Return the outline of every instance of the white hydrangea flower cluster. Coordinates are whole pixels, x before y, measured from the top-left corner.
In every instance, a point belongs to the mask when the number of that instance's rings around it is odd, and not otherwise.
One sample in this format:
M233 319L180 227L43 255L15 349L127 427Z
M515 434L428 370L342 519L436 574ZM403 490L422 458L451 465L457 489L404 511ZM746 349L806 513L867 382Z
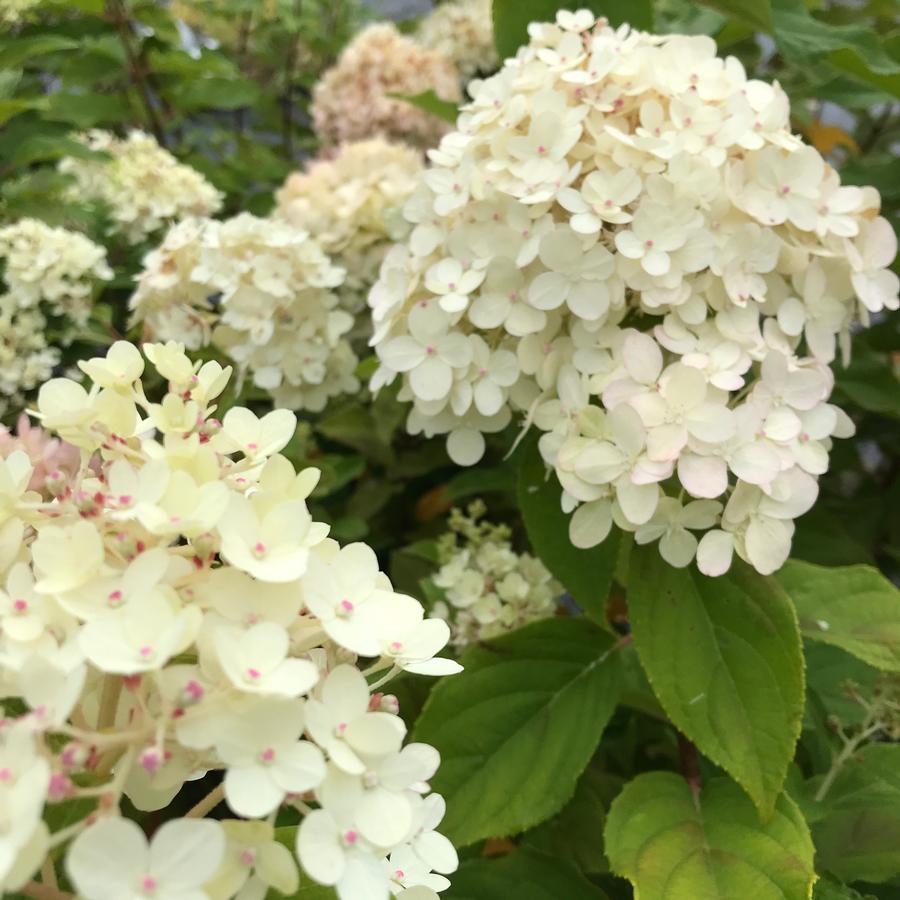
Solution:
M0 414L22 407L26 401L26 395L51 376L53 369L60 361L60 347L51 345L48 330L48 317L54 316L58 342L67 341L73 328L84 324L89 316L97 282L111 279L113 274L106 261L106 250L79 233L26 217L0 229L0 258L3 262L4 293L0 293Z
M438 553L441 567L430 579L447 600L436 603L432 612L450 623L453 644L458 647L499 636L531 622L554 615L563 589L539 559L526 553L516 553L511 544L511 531L507 525L496 525L482 519L487 509L480 500L468 506L467 515L455 507L451 512L448 532L438 540Z
M66 318L82 326L89 316L96 282L112 279L113 273L106 261L106 250L83 235L60 227L52 227L37 219L24 218L0 229L0 259L4 260L3 279L7 289L0 297L0 307L5 311L42 308L52 315Z
M222 207L223 196L196 170L180 162L152 136L139 130L132 130L124 140L106 131L94 129L82 136L83 143L91 149L109 154L110 159L86 159L67 157L60 161L59 170L74 177L73 198L103 203L109 210L115 227L130 243L137 244L169 224L190 216L210 216Z
M736 552L764 574L776 570L789 554L795 519L815 503L818 476L827 470L831 438L853 434L848 417L828 402L837 343L847 352L851 322L897 305L898 278L888 270L897 242L873 188L842 187L836 172L789 130L788 99L779 86L748 79L736 58L717 59L715 42L704 36L657 36L607 25L585 10L559 13L556 24L531 24L529 44L494 77L474 85L457 127L430 156L434 164L405 210L414 227L409 242L390 251L370 297L380 366L373 389L402 376L401 399L414 401L407 425L411 433L447 434L449 454L460 464L473 464L483 455L484 433L504 429L515 409L543 432L540 450L564 487L573 543L586 547L604 540L614 522L644 543L658 540L666 561L684 567L697 555L702 572L722 574Z
M423 18L416 32L418 42L428 48L440 52L455 64L464 80L468 80L477 74L490 72L497 68L498 60L495 46L492 21L491 0L450 0L436 6L430 14Z
M172 228L158 248L148 254L130 305L136 321L143 321L155 340L181 340L192 350L213 343L231 356L241 372L248 372L255 386L270 393L277 406L320 411L331 396L356 391L360 385L354 374L358 359L345 336L353 325L353 317L341 308L334 290L342 284L345 272L332 264L317 242L305 231L286 223L243 213L229 220L187 219Z
M231 372L215 362L192 364L180 344L145 344L143 354L169 386L158 402L147 399L141 383L146 361L136 346L119 341L103 356L79 363L91 386L59 378L42 385L35 413L46 429L82 451L77 474L51 473L45 481L51 500L28 490L33 468L26 453L15 450L0 463L0 695L10 700L0 724L0 892L20 889L50 850L72 839L65 865L79 897L89 900L145 896L213 898L263 896L267 885L292 894L298 878L293 856L274 845L272 827L278 810L292 806L304 815L295 846L301 865L313 880L336 887L341 900L378 899L417 886L413 898L435 897L456 865L454 848L435 831L445 804L427 785L440 760L432 746L408 742L396 700L379 689L399 671L438 675L460 670L456 662L434 658L450 637L446 622L425 618L419 601L394 591L371 549L360 542L340 547L325 524L312 520L305 503L320 474L313 468L298 473L280 452L292 438L297 418L285 409L258 417L246 408L231 408L221 422L211 417ZM138 825L119 816L123 796L141 811L166 808L186 783L218 770L225 778L183 818L166 823L149 844ZM97 800L93 813L50 835L41 814L46 804ZM266 821L222 823L200 819L223 799L237 816Z
M327 254L346 271L345 282L337 289L344 308L355 313L365 309L365 297L377 278L379 267L391 242L405 238L409 230L400 210L417 185L424 167L420 153L407 145L375 138L341 145L326 155L308 163L305 171L292 174L277 193L274 217L309 231Z
M364 139L378 135L428 147L434 146L450 126L438 117L387 95L395 93L413 96L432 89L441 99L457 102L461 97L458 72L451 61L439 53L421 46L412 39L401 34L392 23L377 23L362 29L343 50L336 64L325 72L314 88L311 110L316 131L322 142L336 144Z

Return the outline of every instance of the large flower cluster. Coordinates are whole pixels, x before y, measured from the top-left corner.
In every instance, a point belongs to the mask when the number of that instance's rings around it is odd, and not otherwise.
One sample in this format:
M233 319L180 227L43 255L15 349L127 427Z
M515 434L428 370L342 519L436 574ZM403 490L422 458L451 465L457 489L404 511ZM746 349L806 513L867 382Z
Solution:
M323 141L336 144L379 135L431 147L450 129L442 120L405 102L388 97L392 93L413 96L432 89L441 99L456 101L460 99L459 74L451 62L439 53L425 48L400 33L392 24L382 23L366 27L348 44L333 67L326 71L314 89L312 111L315 129Z
M67 157L60 162L60 170L74 177L73 195L76 199L103 203L107 207L116 228L130 243L139 243L168 224L189 216L207 216L219 211L223 197L199 172L180 162L150 135L135 129L123 139L103 130L91 130L81 139L90 149L108 154L110 159L86 159Z
M277 405L295 409L321 410L330 396L355 391L359 385L354 373L358 360L345 336L353 324L353 316L339 308L335 289L343 282L343 270L334 266L308 233L284 222L260 218L245 213L225 221L188 219L171 229L160 246L147 255L131 305L136 320L143 320L154 339L182 341L193 350L212 342L225 351L256 386L271 393Z
M0 258L3 262L4 293L0 293L0 413L22 407L28 394L49 377L60 360L60 348L55 344L69 341L74 327L83 325L89 316L97 282L111 279L113 274L106 261L106 250L82 235L63 228L52 227L38 220L26 218L0 229ZM49 334L50 316L53 320L54 335Z
M487 509L481 501L469 505L468 516L453 508L449 521L449 531L438 540L438 553L441 567L430 580L442 591L445 599L435 605L433 612L450 623L453 644L458 647L495 637L534 621L554 615L563 589L540 560L526 553L516 553L510 541L511 533L508 526L496 525L482 519Z
M33 465L19 450L0 461L0 695L11 699L0 732L0 891L18 890L52 849L70 840L66 868L81 898L263 896L268 885L292 894L298 881L293 856L275 845L271 823L281 807L294 807L304 816L295 841L300 864L314 880L337 887L341 900L380 899L416 885L415 897L435 897L457 862L452 846L435 831L444 803L426 784L440 763L437 752L427 744L407 743L396 700L378 689L400 670L435 675L459 670L454 662L433 658L450 637L446 622L425 618L419 601L395 592L366 544L338 545L305 505L320 473L312 468L297 473L280 451L294 434L295 414L279 409L259 418L245 408L231 408L220 423L211 415L231 373L216 363L192 364L180 344L146 344L143 353L169 387L164 396L150 401L141 383L146 361L135 346L119 341L103 356L80 363L91 387L66 379L50 380L40 390L36 412L46 428L82 451L76 474L50 473L50 500L28 490ZM210 795L147 841L138 825L119 816L123 796L141 811L166 808L185 783L210 774ZM46 804L73 802L68 826L51 834L41 815ZM263 822L215 822L200 818L223 799L234 814Z
M455 64L461 76L467 80L479 73L488 73L497 68L498 62L494 41L490 0L450 0L439 5L421 21L416 33L417 42L428 48L440 52Z
M340 145L333 154L309 162L306 171L292 174L276 195L277 205L274 216L309 231L323 248L346 272L345 280L338 290L343 306L352 313L365 308L365 297L375 280L389 243L406 237L405 221L399 211L418 183L424 163L418 152L406 145L374 139Z
M898 278L887 269L897 242L873 188L845 187L817 152L789 132L788 101L780 87L748 79L736 58L719 59L709 37L659 36L608 26L584 11L558 13L557 24L532 24L530 42L498 75L470 87L473 99L432 158L434 164L405 208L414 229L407 244L389 252L371 297L380 367L373 388L402 376L401 398L415 402L407 424L411 433L448 434L448 451L459 464L474 464L484 452L484 433L504 429L516 409L543 432L539 449L561 480L574 543L585 547L604 540L614 521L642 543L659 540L661 553L672 565L685 566L694 558L707 574L725 572L735 551L763 573L777 570L789 553L795 518L809 509L817 496L817 477L827 469L831 438L852 434L849 418L828 402L836 347L848 348L851 322L897 304Z

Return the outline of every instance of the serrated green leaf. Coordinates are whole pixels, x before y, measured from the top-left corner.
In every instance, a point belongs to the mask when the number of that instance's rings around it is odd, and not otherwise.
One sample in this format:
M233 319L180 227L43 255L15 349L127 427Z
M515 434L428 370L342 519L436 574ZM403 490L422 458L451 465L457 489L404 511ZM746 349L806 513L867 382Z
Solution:
M605 900L607 895L599 888L591 884L571 865L559 859L524 847L498 859L477 859L463 862L451 878L451 887L440 895L445 900L544 900Z
M726 575L710 579L694 569L674 569L662 560L655 547L635 547L632 553L628 592L628 609L635 646L656 695L674 724L711 760L726 770L748 793L764 817L771 813L781 790L801 727L804 697L802 645L795 613L788 597L773 578L762 577L744 563L736 563Z
M819 867L848 882L860 880L878 883L900 874L900 744L873 744L862 750L846 763L835 779L825 798L826 814L812 826Z
M436 685L414 729L414 738L433 745L441 752L442 764L431 785L445 797L449 809L440 829L460 847L484 838L512 835L534 826L562 808L574 792L576 780L586 766L617 703L620 686L619 664L611 636L586 620L557 618L539 621L482 646L473 646L462 655L465 671Z
M900 96L900 62L888 53L873 30L860 25L833 25L812 17L803 0L771 0L772 18L775 38L781 52L789 60L800 63L825 58L835 67L859 77L896 96Z
M517 492L520 510L533 549L554 576L560 581L576 602L595 622L606 624L606 606L616 566L621 534L616 529L598 546L586 550L575 547L569 539L569 516L563 513L560 506L561 489L554 472L547 470L534 441L528 440L520 451Z
M584 772L578 782L573 797L558 814L525 834L522 839L523 844L559 859L570 862L586 874L607 873L609 868L600 839L611 802L621 790L624 781L619 777L601 770L592 764Z
M614 871L631 881L640 900L781 900L808 900L815 879L812 842L805 822L797 806L785 793L777 797L771 818L762 825L752 805L734 782L722 776L709 781L696 798L684 778L672 773L657 772L640 775L626 787L612 805L605 829L606 852Z
M604 15L614 26L627 22L635 28L650 30L653 24L653 5L651 0L565 0L493 0L492 10L495 44L501 60L516 55L517 49L528 41L527 26L533 22L553 22L559 9L577 10L587 8L599 17Z
M405 102L452 124L456 123L458 112L458 106L451 101L445 100L437 96L433 90L428 90L415 95L410 95L399 93L390 93L386 96Z
M790 559L776 577L790 596L796 608L802 633L810 639L840 647L873 666L887 671L900 672L900 591L876 569L870 566L826 567Z

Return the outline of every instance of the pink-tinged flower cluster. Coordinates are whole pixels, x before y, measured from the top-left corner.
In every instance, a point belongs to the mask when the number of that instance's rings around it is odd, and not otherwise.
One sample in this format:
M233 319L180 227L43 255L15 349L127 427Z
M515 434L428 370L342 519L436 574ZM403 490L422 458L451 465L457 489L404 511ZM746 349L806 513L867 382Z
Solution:
M450 129L446 122L405 102L390 98L391 93L413 96L429 90L444 100L457 101L461 98L458 73L452 62L438 52L424 48L402 34L392 24L376 24L363 29L346 47L333 67L326 71L314 89L312 109L315 130L325 143L339 143L364 139L378 135L424 146L433 146Z
M377 278L379 267L391 242L406 236L408 228L400 209L416 187L425 165L420 152L406 145L374 138L341 145L309 163L305 171L291 174L276 195L277 205L273 216L309 232L327 254L346 271L345 281L336 290L344 308L355 313L365 308L365 296Z
M27 455L32 467L32 473L28 486L29 490L36 491L45 496L49 496L53 482L67 479L77 472L81 463L80 451L75 447L53 436L42 428L31 424L27 415L23 413L17 421L15 431L0 424L0 458L6 458L16 451L22 451ZM48 487L48 478L51 483Z
M542 432L540 451L561 482L572 542L588 547L605 539L614 523L643 543L659 541L660 553L675 567L697 562L708 575L724 573L736 553L765 574L778 569L789 555L795 520L814 504L833 438L851 436L854 424L829 399L836 355L848 356L851 326L885 309L898 309L898 277L889 269L898 245L874 187L842 186L837 172L790 130L788 99L779 86L748 79L738 59L717 57L715 43L705 36L658 36L609 25L585 10L558 13L557 22L529 25L530 42L494 76L468 86L472 97L453 132L429 153L433 165L404 209L413 229L407 243L391 249L370 296L379 361L372 388L401 379L400 399L412 401L409 431L446 435L449 454L459 464L474 464L484 453L484 434L504 430L516 412Z

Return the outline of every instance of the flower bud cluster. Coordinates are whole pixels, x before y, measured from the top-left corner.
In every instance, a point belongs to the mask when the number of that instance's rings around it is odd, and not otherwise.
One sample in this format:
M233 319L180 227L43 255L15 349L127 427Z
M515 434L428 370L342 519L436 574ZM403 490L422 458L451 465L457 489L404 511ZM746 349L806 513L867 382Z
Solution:
M438 52L424 48L387 22L366 26L343 50L336 64L325 72L314 88L311 111L316 132L323 142L336 144L369 138L376 135L403 140L422 146L433 146L450 127L433 115L387 95L394 93L413 96L432 89L443 100L456 101L460 99L459 74L451 61Z
M417 151L406 145L375 138L341 145L326 155L310 162L305 171L292 174L277 193L274 217L309 231L327 254L346 271L345 281L337 290L343 307L354 314L365 309L365 297L377 278L379 268L390 242L402 239L407 235L407 224L399 211L415 189L423 168L422 157Z
M490 0L450 0L435 7L433 11L423 18L416 32L416 39L423 46L441 53L453 62L464 80L468 80L478 73L490 73L498 67L498 61L494 41Z
M448 523L450 531L439 539L438 550L441 567L430 580L442 591L446 601L437 603L432 612L450 622L453 645L459 647L498 636L536 620L553 616L563 589L540 560L526 553L516 553L512 546L510 529L505 525L496 525L482 519L486 509L481 501L469 505L468 516L458 509L453 509Z
M49 848L75 836L65 863L74 887L85 900L143 895L184 896L235 896L252 877L283 890L298 880L293 857L273 848L272 825L176 820L157 831L150 849L138 825L118 816L123 795L139 810L165 809L185 784L214 771L224 775L207 810L222 798L235 815L272 822L279 808L293 806L303 814L295 848L301 865L314 880L337 887L341 899L379 898L420 884L417 896L433 898L457 863L453 847L435 832L444 804L427 786L440 761L432 746L404 742L406 726L378 688L400 671L437 675L459 671L457 663L433 657L449 641L449 627L440 619L426 619L417 599L395 592L368 545L337 545L325 524L311 520L306 501L320 474L313 468L298 473L280 452L294 435L295 415L283 408L260 417L235 406L211 429L215 404L231 373L215 362L192 364L180 344L145 344L144 355L169 388L158 400L148 400L141 382L146 362L136 346L118 341L107 355L79 363L91 386L56 378L40 388L36 414L47 429L81 450L81 466L51 502L28 489L33 469L26 452L15 451L0 462L0 691L15 704L0 723L0 891L14 891L37 870ZM88 798L100 801L94 812L51 839L42 815L45 804Z
M334 265L307 232L288 224L243 213L229 220L187 219L171 229L159 247L147 255L130 305L136 321L143 321L154 339L183 341L191 350L213 343L228 354L241 372L248 374L255 386L270 393L278 407L320 411L331 396L356 391L359 385L354 373L358 360L345 336L353 326L353 317L340 307L334 290L342 284L344 271Z
M73 198L101 203L107 207L116 229L131 243L137 244L169 224L186 217L212 215L221 208L223 196L201 174L189 166L181 163L149 134L134 129L123 139L103 130L92 130L80 138L89 149L109 154L110 159L86 159L67 157L60 162L59 170L74 177Z
M850 419L828 401L834 379L829 367L839 348L848 355L851 324L897 305L898 277L888 270L897 242L873 187L843 187L835 170L790 131L788 99L779 86L748 79L736 58L718 59L714 41L703 36L658 36L608 25L585 11L558 13L556 24L531 24L530 41L497 75L472 85L456 131L444 138L405 213L414 228L407 243L390 250L371 296L379 367L372 389L402 377L400 398L414 402L407 424L411 433L446 434L449 454L460 464L475 464L484 452L484 433L501 431L516 412L543 432L539 449L562 483L572 542L585 548L605 539L614 522L642 543L659 541L661 554L675 567L697 562L708 575L725 572L735 552L764 574L779 568L790 551L795 519L814 504L833 438L853 434Z

